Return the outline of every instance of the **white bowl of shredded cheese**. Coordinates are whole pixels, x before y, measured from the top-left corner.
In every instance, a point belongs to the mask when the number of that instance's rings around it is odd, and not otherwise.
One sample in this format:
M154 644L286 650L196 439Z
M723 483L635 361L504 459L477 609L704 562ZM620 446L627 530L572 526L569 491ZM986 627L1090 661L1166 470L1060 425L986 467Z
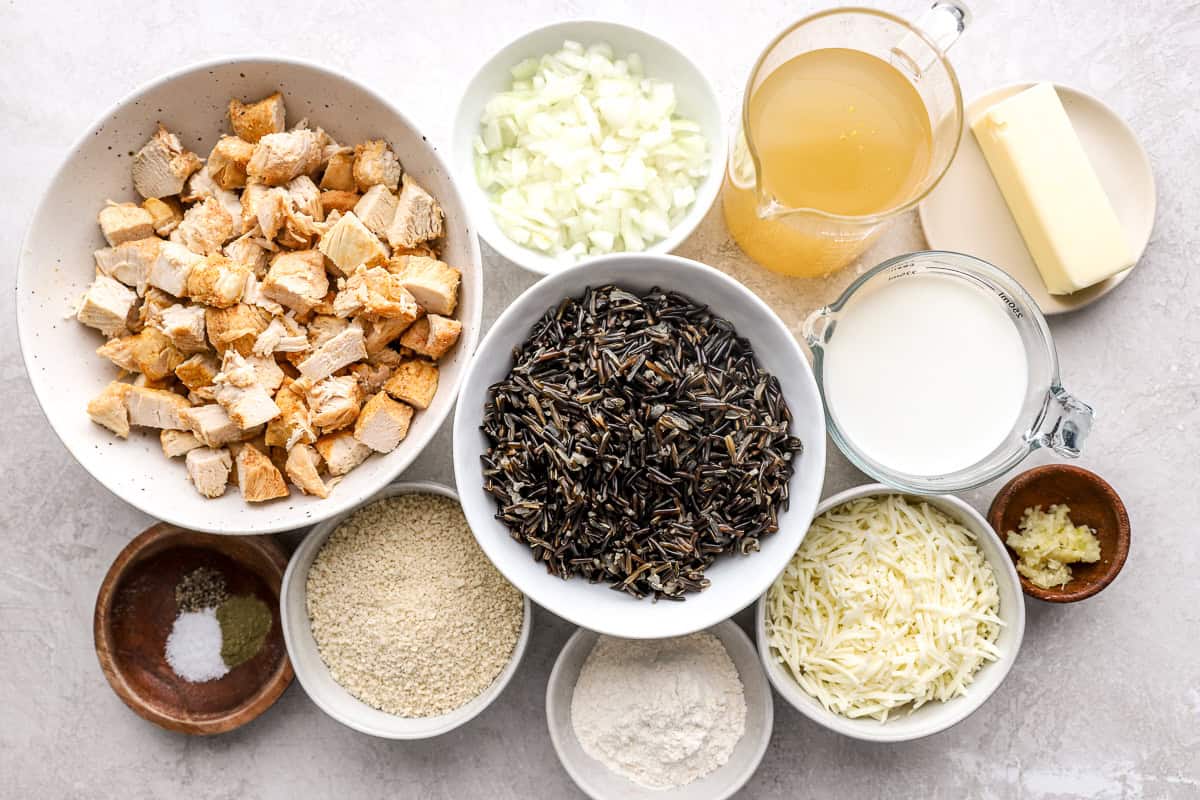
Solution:
M877 483L840 492L822 502L800 552L816 548L799 568L794 560L756 606L756 635L760 656L771 684L798 711L828 729L860 740L886 742L914 740L945 730L974 713L1002 683L1016 659L1024 632L1025 608L1018 576L1000 540L979 512L955 496L909 496ZM862 501L900 496L906 504L873 506ZM856 515L887 515L887 531ZM876 647L863 645L873 631L889 639ZM859 505L841 508L835 518L822 516L857 500ZM797 671L804 671L807 687L796 680ZM952 525L940 529L936 522L946 517ZM926 703L905 701L910 696L925 697Z
M548 26L526 33L490 57L467 86L454 121L452 162L482 239L503 256L529 271L547 275L571 264L616 252L669 253L694 231L714 203L721 186L726 148L723 119L713 83L686 56L669 44L641 30L609 22L577 20ZM480 157L487 173L501 172L510 191L501 198L499 183L481 186ZM511 93L515 81L537 82L540 90ZM702 158L687 150L702 139L708 151ZM657 118L654 111L673 107L674 117ZM664 145L679 158L664 156Z

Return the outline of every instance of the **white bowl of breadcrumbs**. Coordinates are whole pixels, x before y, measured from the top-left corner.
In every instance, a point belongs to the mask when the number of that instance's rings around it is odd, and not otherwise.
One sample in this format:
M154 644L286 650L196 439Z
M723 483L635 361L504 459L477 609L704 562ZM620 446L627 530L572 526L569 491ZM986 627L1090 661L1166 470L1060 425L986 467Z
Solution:
M432 482L393 483L356 509L314 527L290 560L281 589L281 620L287 649L300 684L316 705L333 718L360 732L389 739L422 739L449 732L477 716L500 695L518 667L528 641L531 625L530 602L492 566L472 536L454 491Z

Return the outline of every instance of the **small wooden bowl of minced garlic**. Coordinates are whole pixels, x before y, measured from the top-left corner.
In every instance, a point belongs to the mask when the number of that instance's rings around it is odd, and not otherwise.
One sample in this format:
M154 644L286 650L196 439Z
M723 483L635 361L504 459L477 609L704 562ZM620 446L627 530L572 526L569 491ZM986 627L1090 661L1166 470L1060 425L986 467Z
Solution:
M995 497L988 512L988 520L1005 544L1016 566L1024 594L1040 600L1057 603L1075 602L1093 596L1113 582L1127 559L1130 540L1130 525L1127 511L1117 492L1099 476L1083 468L1062 464L1049 464L1025 471L1008 482Z

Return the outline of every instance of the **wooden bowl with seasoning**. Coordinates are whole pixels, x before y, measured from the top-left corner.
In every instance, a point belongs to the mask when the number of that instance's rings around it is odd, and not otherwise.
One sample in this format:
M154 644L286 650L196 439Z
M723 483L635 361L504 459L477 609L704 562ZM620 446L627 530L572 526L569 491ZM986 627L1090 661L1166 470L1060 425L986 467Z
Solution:
M1008 532L1017 530L1026 509L1035 506L1067 505L1070 509L1070 519L1076 525L1086 525L1092 529L1100 544L1100 561L1093 563L1075 563L1070 565L1072 578L1065 586L1045 588L1035 585L1023 575L1019 576L1023 591L1027 595L1046 602L1069 603L1085 599L1098 593L1114 581L1126 561L1130 542L1130 525L1126 508L1115 490L1098 475L1080 467L1062 464L1049 464L1025 471L1008 482L994 498L988 513L989 522L1004 542ZM1005 544L1014 565L1018 562L1018 555Z
M94 641L100 665L113 690L132 711L165 729L194 735L211 735L231 731L255 719L276 701L293 680L293 670L286 652L279 615L279 592L288 557L271 536L228 536L200 533L160 522L140 534L119 553L101 584L94 611ZM177 675L166 657L167 642L180 611L175 592L181 580L199 568L213 570L223 578L226 594L232 598L256 597L270 612L270 625L260 645L255 642L252 656L216 679L192 683Z

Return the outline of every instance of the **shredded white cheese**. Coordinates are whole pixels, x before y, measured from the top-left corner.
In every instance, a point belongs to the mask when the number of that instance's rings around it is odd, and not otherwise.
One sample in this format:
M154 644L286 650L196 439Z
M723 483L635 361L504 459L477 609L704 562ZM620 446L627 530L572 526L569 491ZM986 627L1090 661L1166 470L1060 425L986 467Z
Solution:
M1000 656L995 644L1000 631L999 596L994 573L968 530L928 503L910 504L900 495L864 497L833 509L814 520L801 547L767 595L766 626L772 656L785 665L802 688L831 711L851 718L872 717L882 721L900 708L914 710L930 700L945 701L965 693L981 665Z

